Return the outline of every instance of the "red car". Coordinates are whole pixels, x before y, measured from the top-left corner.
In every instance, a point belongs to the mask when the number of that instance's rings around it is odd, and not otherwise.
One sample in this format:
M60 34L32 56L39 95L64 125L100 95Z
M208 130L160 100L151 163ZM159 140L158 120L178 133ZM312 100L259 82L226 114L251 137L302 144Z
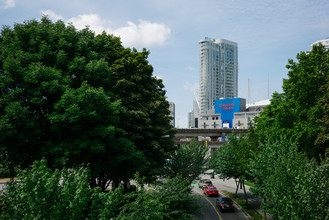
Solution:
M204 194L208 195L209 196L217 196L219 195L218 191L215 186L206 186L204 187L203 188Z

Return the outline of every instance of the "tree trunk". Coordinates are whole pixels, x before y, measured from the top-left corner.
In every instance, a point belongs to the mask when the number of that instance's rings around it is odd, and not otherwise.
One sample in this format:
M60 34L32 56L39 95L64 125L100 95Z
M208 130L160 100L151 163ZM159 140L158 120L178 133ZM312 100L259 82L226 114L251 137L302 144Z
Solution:
M245 188L244 180L242 180L242 186L243 184L244 193L247 206L248 204L248 199Z
M238 182L236 178L235 181L237 188L239 184L239 180Z
M238 187L239 189L240 180L238 181L236 181L236 188L235 195L237 198Z
M118 188L119 184L119 181L115 180L113 180L112 183L112 188L113 190L117 188Z
M105 189L107 189L109 186L111 182L112 181L108 180L107 181L105 185Z
M13 182L15 177L15 170L14 166L12 166L10 165L9 169L10 177L10 181Z
M264 218L267 219L266 214L266 210L264 208ZM264 203L266 203L266 198L264 198Z

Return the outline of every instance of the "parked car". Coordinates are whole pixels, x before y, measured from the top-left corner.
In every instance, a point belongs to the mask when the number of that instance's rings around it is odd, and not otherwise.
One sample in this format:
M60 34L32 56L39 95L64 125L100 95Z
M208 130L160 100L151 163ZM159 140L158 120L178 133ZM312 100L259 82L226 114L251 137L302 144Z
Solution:
M214 186L204 186L203 188L204 194L208 195L209 196L218 196L219 194L217 188Z
M224 211L233 211L233 213L235 209L234 206L234 202L228 197L221 197L218 199L216 199L216 206L218 207L219 211L223 212Z
M213 185L211 181L212 180L206 179L201 179L199 182L199 188L203 188L205 186L212 186Z

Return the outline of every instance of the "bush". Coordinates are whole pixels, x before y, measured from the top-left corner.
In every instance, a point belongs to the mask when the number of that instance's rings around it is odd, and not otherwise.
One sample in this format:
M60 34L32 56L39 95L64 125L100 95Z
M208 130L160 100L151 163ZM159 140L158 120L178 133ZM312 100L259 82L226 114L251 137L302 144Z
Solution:
M162 181L152 189L147 190L144 188L142 183L139 190L124 196L126 202L122 209L117 219L182 219L192 219L192 214L196 213L201 210L202 205L196 202L199 198L198 196L191 194L191 189L189 185L189 180L178 175L172 178L167 178Z
M179 176L172 178L167 178L161 183L147 190L143 187L146 181L136 181L140 183L139 190L124 194L122 186L116 189L108 192L103 192L100 187L90 189L88 183L90 177L88 169L84 168L68 171L68 169L56 170L54 171L48 168L47 162L44 158L43 160L34 162L31 170L24 170L18 171L17 180L13 182L8 183L1 202L0 209L0 220L5 219L103 219L187 219L191 219L193 213L198 211L201 206L195 202L199 197L190 194L191 190L186 179Z
M108 219L115 216L121 204L120 200L122 193L121 188L111 192L107 193L102 192L100 188L90 189L88 183L89 174L87 168L81 168L70 172L66 169L58 170L53 171L47 167L47 162L44 158L43 160L34 162L31 170L23 170L18 172L17 181L9 182L3 197L3 205L0 219Z

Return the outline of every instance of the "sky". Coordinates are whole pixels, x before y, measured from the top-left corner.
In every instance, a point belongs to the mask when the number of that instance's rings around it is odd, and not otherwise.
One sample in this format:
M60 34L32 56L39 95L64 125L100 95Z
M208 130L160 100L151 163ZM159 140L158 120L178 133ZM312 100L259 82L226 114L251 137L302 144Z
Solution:
M40 20L44 14L54 21L61 20L67 23L72 23L77 29L81 29L88 25L97 35L105 30L107 34L112 34L121 38L122 44L126 47L135 48L140 51L144 48L150 51L149 62L154 68L153 75L162 79L165 86L167 100L175 103L176 127L183 128L188 127L188 113L193 107L194 90L199 88L199 49L198 42L206 37L231 40L238 43L239 86L238 91L240 98L245 98L248 104L270 98L273 92L282 92L282 83L288 72L286 68L289 59L296 60L296 55L302 51L309 50L312 43L329 37L329 0L180 0L122 0L118 1L98 0L9 0L0 0L0 25L13 27L14 24L33 19Z

